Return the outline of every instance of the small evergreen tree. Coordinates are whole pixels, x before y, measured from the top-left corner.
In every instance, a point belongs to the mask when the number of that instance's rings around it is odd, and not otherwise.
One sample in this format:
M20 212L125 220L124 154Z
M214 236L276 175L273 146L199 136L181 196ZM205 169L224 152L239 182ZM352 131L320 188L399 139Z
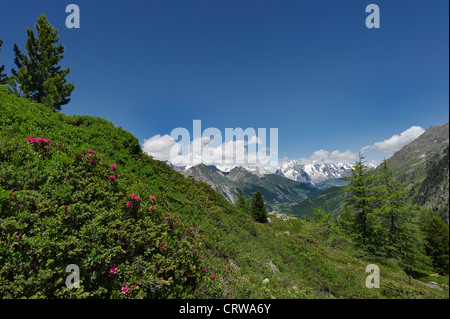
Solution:
M241 190L237 196L235 205L242 210L246 211L245 210L247 204L247 200L244 195L242 191Z
M70 71L70 67L64 70L58 65L62 58L65 50L63 45L56 45L59 41L58 30L51 26L44 14L39 16L35 25L36 31L36 36L33 30L27 28L27 39L26 46L27 54L22 53L16 43L14 47L15 57L15 64L19 70L12 70L13 75L11 85L14 91L20 96L24 96L40 103L58 110L70 101L70 96L74 88L74 84L66 84L66 77Z
M425 247L427 255L431 257L432 261L433 268L438 272L445 275L449 273L449 228L441 218L435 216L431 218L426 228L425 239Z
M2 72L6 71L5 70L5 65L1 65L3 66L0 66L0 85L6 84L8 80L8 78L6 74ZM0 53L1 51L1 47L3 43L3 40L0 39Z
M251 205L251 213L255 221L262 223L267 223L268 221L268 215L267 211L265 207L264 200L262 194L258 191L257 191L254 196Z

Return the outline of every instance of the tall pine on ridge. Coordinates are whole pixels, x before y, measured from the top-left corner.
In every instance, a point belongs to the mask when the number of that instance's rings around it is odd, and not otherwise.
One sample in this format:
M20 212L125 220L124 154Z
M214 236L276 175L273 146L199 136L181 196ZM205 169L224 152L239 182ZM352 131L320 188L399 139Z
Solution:
M70 67L64 70L58 65L66 48L62 44L56 45L59 41L58 30L51 26L44 14L39 16L35 25L36 31L36 36L33 30L27 28L27 39L26 46L27 54L23 54L16 43L14 47L15 56L15 64L19 70L12 70L13 76L13 90L20 96L24 96L59 111L63 105L69 103L71 94L74 88L74 84L66 84L66 77L70 71Z

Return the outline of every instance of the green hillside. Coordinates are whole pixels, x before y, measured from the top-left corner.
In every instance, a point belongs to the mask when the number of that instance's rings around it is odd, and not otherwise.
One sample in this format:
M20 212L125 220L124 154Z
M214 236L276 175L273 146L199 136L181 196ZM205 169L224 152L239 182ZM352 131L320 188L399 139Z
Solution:
M313 208L323 208L327 204L330 211L333 216L338 216L341 209L342 209L344 201L344 187L332 187L323 191L319 194L295 204L296 205L290 205L290 215L301 218L308 214L311 218L314 215Z
M248 215L238 210L206 183L194 181L169 168L165 163L153 160L142 152L138 140L129 133L103 119L86 116L67 116L9 93L5 87L0 87L0 298L448 298L448 287L442 290L429 287L424 283L410 278L399 268L386 261L357 258L348 252L328 245L311 225L299 219L262 224L253 222ZM365 286L366 266L373 263L379 264L382 276L380 289L370 289ZM68 275L65 270L72 263L80 268L80 288L68 289L64 283Z

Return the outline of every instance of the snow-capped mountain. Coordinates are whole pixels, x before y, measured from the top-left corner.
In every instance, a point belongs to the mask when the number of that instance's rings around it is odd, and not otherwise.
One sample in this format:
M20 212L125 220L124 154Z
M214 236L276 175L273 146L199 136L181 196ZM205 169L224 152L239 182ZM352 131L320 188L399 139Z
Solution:
M293 160L288 160L279 164L276 174L284 176L288 178L299 182L306 183L313 186L326 180L342 178L350 173L352 165L348 163L331 163L317 162L305 163L301 161Z
M335 163L313 162L306 163L300 160L288 160L282 162L276 167L267 167L245 166L241 166L246 170L256 175L260 176L268 174L276 174L298 182L305 183L311 186L314 186L325 181L342 178L350 173L352 165L348 163ZM232 171L238 165L218 165L216 166L210 166L212 168L225 174L225 175ZM191 167L180 168L182 172L190 168Z

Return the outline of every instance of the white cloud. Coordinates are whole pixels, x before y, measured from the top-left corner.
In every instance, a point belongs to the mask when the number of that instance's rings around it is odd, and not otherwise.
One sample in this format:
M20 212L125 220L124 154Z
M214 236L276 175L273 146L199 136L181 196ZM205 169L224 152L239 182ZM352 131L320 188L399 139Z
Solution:
M412 126L412 127L403 132L399 135L395 135L388 139L381 142L377 142L372 145L366 146L361 149L362 154L363 153L374 149L385 153L389 153L394 152L400 150L404 146L412 142L423 133L426 131L419 126Z
M147 154L152 156L156 160L166 161L170 159L170 152L173 146L182 148L177 144L175 140L168 135L161 136L159 134L154 136L147 140L144 140L143 149Z
M151 138L144 141L143 150L157 160L168 161L177 166L191 166L203 163L209 165L217 165L221 164L232 165L254 165L263 164L269 162L272 166L273 159L279 155L269 148L265 148L262 144L261 139L253 135L248 141L244 140L228 141L229 142L215 141L207 137L201 137L196 139L183 147L181 144L168 135L156 135Z
M343 152L336 150L331 152L321 149L316 151L308 158L301 158L300 161L306 164L311 162L322 163L352 163L357 157L357 153L352 153L349 149Z

